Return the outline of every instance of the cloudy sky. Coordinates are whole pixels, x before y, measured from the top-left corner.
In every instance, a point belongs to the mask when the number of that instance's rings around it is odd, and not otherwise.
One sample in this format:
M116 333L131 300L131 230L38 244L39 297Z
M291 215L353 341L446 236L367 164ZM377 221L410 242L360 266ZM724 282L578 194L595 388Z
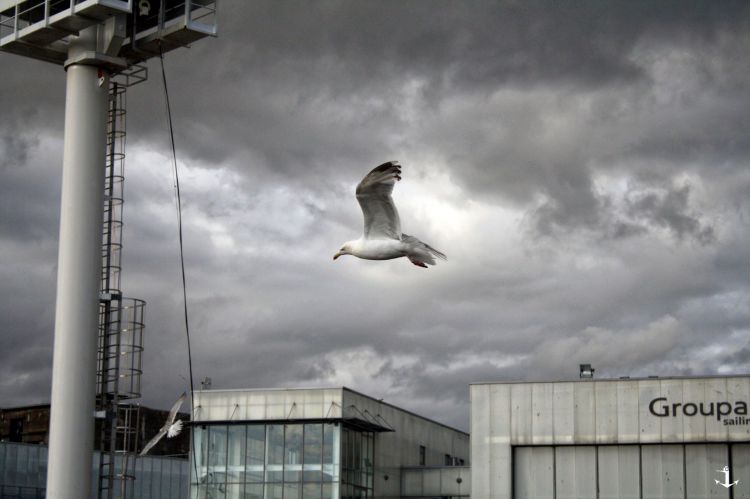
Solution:
M750 347L750 5L745 2L633 1L326 1L221 2L220 36L168 54L166 59L182 188L188 291L195 378L211 377L215 388L346 386L468 430L468 383L479 381L577 378L579 363L593 363L597 377L747 373ZM0 107L0 407L48 402L50 388L64 110L64 70L48 64L1 53ZM188 384L174 193L159 65L151 60L149 81L129 89L126 189L122 288L126 295L147 300L143 404L166 408ZM448 261L425 271L403 259L383 262L331 257L344 241L360 236L362 220L353 189L368 169L388 160L400 160L404 176L394 193L404 229L448 254Z

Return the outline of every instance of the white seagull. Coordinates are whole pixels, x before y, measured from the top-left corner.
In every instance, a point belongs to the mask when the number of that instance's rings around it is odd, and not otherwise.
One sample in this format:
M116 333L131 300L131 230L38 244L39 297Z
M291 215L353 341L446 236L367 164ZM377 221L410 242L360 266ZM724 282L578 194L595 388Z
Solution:
M389 161L378 166L366 175L356 188L356 196L364 216L364 235L358 239L346 242L333 257L334 261L341 255L350 255L369 260L385 260L406 257L415 265L425 268L436 263L435 257L448 260L443 253L414 237L401 232L399 215L391 196L396 181L401 181L401 167L397 161Z
M172 438L178 435L181 431L184 423L180 420L175 421L176 416L179 409L186 397L186 393L183 392L179 399L174 404L171 409L166 422L159 431L146 445L140 453L139 456L143 456L147 454L149 450L159 442L165 435L169 438Z

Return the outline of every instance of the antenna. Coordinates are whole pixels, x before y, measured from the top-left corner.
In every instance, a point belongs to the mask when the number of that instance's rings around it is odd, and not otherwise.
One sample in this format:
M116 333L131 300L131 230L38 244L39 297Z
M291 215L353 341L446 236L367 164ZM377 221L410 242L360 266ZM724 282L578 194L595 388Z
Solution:
M59 499L81 499L90 497L91 467L93 452L98 337L102 248L108 109L111 78L150 58L216 34L217 0L0 0L0 50L63 66L67 72L60 226L47 484L47 496Z

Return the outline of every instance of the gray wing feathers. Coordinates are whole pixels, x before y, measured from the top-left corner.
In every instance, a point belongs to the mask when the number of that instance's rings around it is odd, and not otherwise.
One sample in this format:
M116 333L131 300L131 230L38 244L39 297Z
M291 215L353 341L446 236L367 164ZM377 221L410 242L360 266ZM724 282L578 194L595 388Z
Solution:
M401 228L399 215L391 196L395 182L401 179L401 169L397 161L390 161L380 165L367 174L356 188L356 196L364 216L364 238L384 238L401 239Z
M165 425L146 445L138 456L143 456L147 454L150 449L156 445L167 432L167 426Z
M175 403L171 409L167 421L167 425L171 425L174 421L177 413L180 407L184 401L186 397L186 393L184 392L180 397Z

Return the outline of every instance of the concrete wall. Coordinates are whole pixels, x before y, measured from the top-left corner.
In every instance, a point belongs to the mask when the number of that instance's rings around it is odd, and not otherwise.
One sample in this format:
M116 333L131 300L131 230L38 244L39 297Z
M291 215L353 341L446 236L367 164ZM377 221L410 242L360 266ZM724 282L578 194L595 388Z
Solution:
M376 436L374 463L375 463L374 490L377 498L400 498L402 490L401 477L401 467L419 466L420 445L425 447L425 466L443 466L445 454L462 459L469 465L470 457L470 439L468 434L349 390L345 389L344 394L345 408L353 404L362 412L366 410L369 414L378 415L396 431L380 433Z
M750 418L747 414L747 405L750 401L750 376L729 377L635 379L621 380L586 380L570 382L476 384L471 386L472 496L480 499L510 498L512 489L513 446L530 446L680 443L739 442L750 440Z
M402 469L402 487L401 498L413 497L417 498L432 497L471 497L471 468L460 466L452 466L450 467L419 467Z

